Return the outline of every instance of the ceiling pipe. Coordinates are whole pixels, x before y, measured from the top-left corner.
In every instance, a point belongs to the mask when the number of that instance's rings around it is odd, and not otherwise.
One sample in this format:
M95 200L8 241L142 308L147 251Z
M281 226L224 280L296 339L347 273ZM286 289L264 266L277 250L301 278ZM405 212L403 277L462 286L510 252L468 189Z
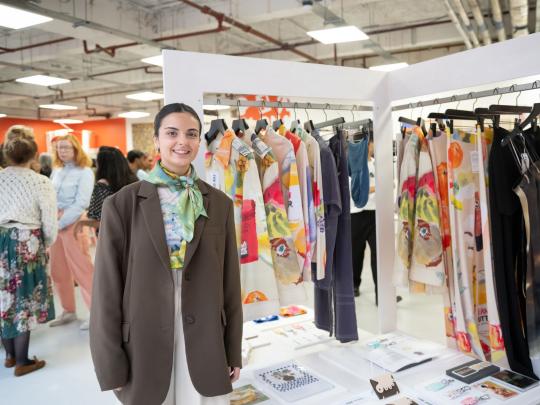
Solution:
M528 23L528 0L509 0L510 12L513 30L513 38L524 36L529 34Z
M503 21L503 17L499 0L490 0L492 12L493 21L499 42L506 41L506 34L504 25Z
M472 48L472 44L467 34L464 30L455 12L450 4L448 0L443 0L445 5L447 8L448 13L451 20L454 24L458 32L461 36L462 37L464 42L467 49L471 49Z
M320 60L308 54L293 48L289 50L289 45L260 31L257 30L250 26L240 22L237 20L213 9L207 6L202 6L191 0L177 0L189 6L197 9L204 14L207 14L232 26L266 41L283 48L304 58L312 62L318 63L322 63Z
M159 42L180 39L191 37L208 35L222 32L227 30L230 28L222 26L222 20L218 20L218 25L216 28L185 33L155 38L152 39L152 41ZM135 46L141 44L138 42L133 42L122 44L103 47L98 44L96 44L94 49L88 49L86 41L83 41L84 49L84 53L89 54L103 52L107 53L109 56L114 57L117 49L125 48Z
M478 31L484 45L488 45L492 43L491 36L489 31L486 25L478 0L468 0L469 7L471 10L475 21L477 25Z
M540 32L540 0L537 0L536 5L536 31L534 32Z
M64 42L66 41L76 39L72 37L65 37L53 40L38 43L24 46L16 48L12 48L0 47L0 54L11 53L40 47L54 44Z
M473 47L479 47L480 45L478 38L475 32L468 15L463 6L461 0L452 0L452 4L453 4L456 11L471 40Z

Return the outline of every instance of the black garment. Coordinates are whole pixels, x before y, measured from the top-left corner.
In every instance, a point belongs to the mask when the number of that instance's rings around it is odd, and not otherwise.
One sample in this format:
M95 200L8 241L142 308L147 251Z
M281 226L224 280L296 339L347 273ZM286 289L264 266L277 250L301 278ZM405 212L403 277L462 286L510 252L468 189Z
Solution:
M341 132L330 139L329 147L334 157L337 171L337 178L331 179L339 184L341 203L341 212L338 217L337 228L337 234L335 240L335 248L332 256L327 255L327 260L332 262L332 271L324 278L331 277L331 284L329 289L321 289L316 282L315 289L315 297L316 307L315 312L319 311L327 314L332 315L332 304L334 319L333 324L336 338L343 343L351 341L358 340L358 335L353 288L353 278L351 248L351 231L349 178L345 140ZM323 329L332 331L332 323L322 324L316 316L316 325ZM323 179L330 174L324 171Z
M359 290L361 283L361 277L363 269L364 259L364 255L367 242L370 247L371 271L375 287L376 301L378 296L377 285L377 259L376 236L376 221L375 210L365 210L360 212L351 214L351 235L352 251L353 273L354 288Z
M40 170L40 174L45 176L49 178L50 178L52 172L52 168L48 166L42 166Z
M15 358L16 362L16 365L25 365L32 364L32 360L29 359L28 356L30 337L30 331L28 331L17 336L17 337L10 339L1 338L2 344L3 344L7 354L6 358Z
M488 167L490 183L489 192L491 233L492 237L495 285L499 314L508 360L512 370L534 378L525 331L526 326L525 286L526 264L526 237L521 206L518 198L513 189L521 180L521 175L515 162L510 148L501 145L502 138L509 132L502 128L495 128L493 144L489 158Z
M107 197L113 194L110 186L102 182L97 182L94 186L87 214L88 218L93 219L100 221L102 208L104 201Z

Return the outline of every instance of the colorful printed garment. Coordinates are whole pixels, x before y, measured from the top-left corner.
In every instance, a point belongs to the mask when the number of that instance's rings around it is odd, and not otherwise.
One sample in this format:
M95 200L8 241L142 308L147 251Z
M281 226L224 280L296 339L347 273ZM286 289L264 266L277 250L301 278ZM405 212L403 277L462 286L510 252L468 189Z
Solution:
M404 150L399 188L400 192L399 204L397 245L398 257L396 264L395 282L399 285L409 285L412 292L424 292L427 285L440 288L445 284L444 266L442 262L442 244L438 203L435 187L435 179L428 149L428 144L420 127L409 128L410 136Z
M51 281L47 273L47 265L48 259L43 242L41 230L34 229L0 228L0 336L5 339L11 339L34 329L38 323L45 323L55 318Z
M265 208L258 170L252 150L243 142L236 138L233 131L227 131L219 141L217 139L208 146L209 151L206 156L207 172L207 179L211 185L224 191L234 202L236 232L240 261L243 311L245 320L251 320L277 313L280 305L267 224Z
M159 161L145 180L158 186L158 191L163 217L167 244L169 248L171 270L181 270L184 266L184 261L187 245L193 238L195 222L199 216L207 216L203 203L202 195L196 183L198 177L192 165L187 176L179 176L163 167L161 161Z
M312 182L313 202L315 211L316 233L316 242L312 245L313 249L312 262L317 264L316 280L320 280L325 277L326 255L326 240L325 219L324 198L322 182L322 171L321 154L319 144L312 136L308 135L303 137L306 145ZM303 131L299 127L297 130L299 136L302 137Z
M307 254L307 250L306 229L304 221L304 216L302 208L302 199L301 195L297 164L293 146L289 140L284 137L277 134L272 128L268 128L261 139L272 148L272 151L278 162L279 172L282 190L290 228L293 236L298 262L299 268L303 270ZM298 282L302 281L301 277Z
M307 254L304 262L303 277L304 281L311 281L311 264L313 256L313 252L317 236L317 226L315 216L315 208L313 198L313 190L312 177L309 165L309 160L306 146L301 138L289 131L287 131L284 136L292 143L296 157L302 202L302 206L306 236L306 246Z
M458 347L462 352L473 354L481 360L490 359L489 323L486 290L486 276L484 264L482 225L480 202L479 156L477 150L477 134L460 131L455 131L453 135L448 133L448 163L450 210L450 224L452 239L456 310L455 311L456 323L455 327Z

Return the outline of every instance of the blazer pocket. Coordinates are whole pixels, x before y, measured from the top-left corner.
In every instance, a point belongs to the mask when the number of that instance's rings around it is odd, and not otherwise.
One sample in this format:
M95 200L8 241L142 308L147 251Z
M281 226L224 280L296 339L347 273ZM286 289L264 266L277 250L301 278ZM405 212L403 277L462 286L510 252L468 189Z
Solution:
M226 327L227 323L226 314L224 309L222 309L221 312L221 318L222 326L225 327Z
M126 322L123 322L121 326L122 326L122 340L124 343L128 343L129 342L130 330L130 324Z

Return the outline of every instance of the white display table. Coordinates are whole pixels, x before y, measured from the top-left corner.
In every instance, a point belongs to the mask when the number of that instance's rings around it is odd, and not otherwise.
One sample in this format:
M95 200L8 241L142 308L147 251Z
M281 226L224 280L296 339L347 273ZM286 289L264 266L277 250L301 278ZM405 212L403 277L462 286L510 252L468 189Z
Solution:
M372 391L369 380L388 372L361 357L359 353L367 349L365 344L374 338L373 334L359 330L359 342L342 344L334 340L297 349L285 338L275 333L272 329L305 322L309 323L313 318L313 313L308 308L308 314L260 324L249 322L244 325L244 337L257 335L261 339L268 341L268 345L251 350L248 362L243 368L240 381L234 384L235 388L251 383L272 399L260 404L291 404L299 405L324 404L392 404L394 398L379 401ZM334 389L294 402L287 402L280 399L255 379L254 371L289 360L293 360L334 385ZM402 394L418 399L421 404L437 405L441 404L420 389L427 381L445 375L445 370L464 363L473 359L454 350L440 346L439 356L428 362L393 374L397 382ZM503 402L491 395L490 399L481 401L479 405L500 404L540 405L540 385ZM460 405L466 395L456 400L445 403ZM366 400L358 400L359 396Z

